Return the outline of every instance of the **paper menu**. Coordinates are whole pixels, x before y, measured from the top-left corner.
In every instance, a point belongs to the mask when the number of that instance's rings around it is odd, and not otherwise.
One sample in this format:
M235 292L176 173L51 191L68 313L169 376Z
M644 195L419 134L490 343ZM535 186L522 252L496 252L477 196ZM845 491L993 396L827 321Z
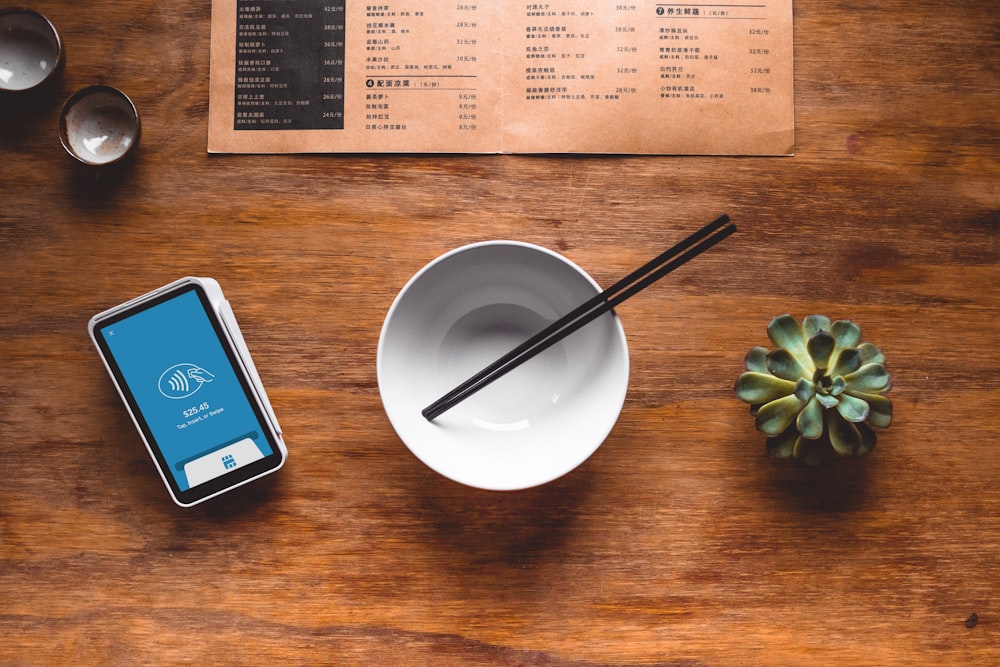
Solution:
M228 153L340 152L705 154L786 155L793 151L792 0L762 0L722 4L696 3L563 1L504 3L384 0L374 5L332 0L213 0L209 151Z

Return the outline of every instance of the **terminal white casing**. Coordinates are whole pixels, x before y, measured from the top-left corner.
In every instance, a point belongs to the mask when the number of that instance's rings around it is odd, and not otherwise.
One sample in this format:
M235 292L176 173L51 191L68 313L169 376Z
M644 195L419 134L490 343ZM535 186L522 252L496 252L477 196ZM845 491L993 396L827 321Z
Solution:
M174 502L185 507L202 502L274 471L282 466L287 456L287 448L284 442L280 425L265 390L233 311L218 282L214 278L188 276L175 281L95 315L90 321L88 328L91 339L98 348L96 332L102 321L134 306L182 286L193 284L201 286L209 300L212 309L222 325L226 343L234 352L241 373L246 377L253 396L261 407L265 420L273 435L281 457L281 464L271 470L199 499L193 503L183 503L170 491ZM157 462L150 443L147 439L112 370L108 360L101 354L102 360L118 391L151 457ZM169 491L171 487L166 477L167 473L157 464L158 471Z

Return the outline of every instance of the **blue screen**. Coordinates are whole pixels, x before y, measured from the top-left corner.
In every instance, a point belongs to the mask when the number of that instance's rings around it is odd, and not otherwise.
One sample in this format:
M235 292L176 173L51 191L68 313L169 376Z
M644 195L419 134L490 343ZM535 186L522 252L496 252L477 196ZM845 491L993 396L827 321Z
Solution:
M166 462L167 470L182 491L270 455L272 450L262 425L251 405L197 293L191 290L103 327L100 331Z

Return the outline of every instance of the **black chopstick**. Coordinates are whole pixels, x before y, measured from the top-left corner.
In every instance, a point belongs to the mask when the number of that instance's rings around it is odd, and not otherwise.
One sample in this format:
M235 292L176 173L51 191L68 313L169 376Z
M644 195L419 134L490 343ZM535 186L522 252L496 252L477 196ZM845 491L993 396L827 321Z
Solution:
M737 230L731 223L728 215L723 215L659 255L603 291L560 318L471 377L422 410L423 416L430 421L523 363L595 319L713 246Z

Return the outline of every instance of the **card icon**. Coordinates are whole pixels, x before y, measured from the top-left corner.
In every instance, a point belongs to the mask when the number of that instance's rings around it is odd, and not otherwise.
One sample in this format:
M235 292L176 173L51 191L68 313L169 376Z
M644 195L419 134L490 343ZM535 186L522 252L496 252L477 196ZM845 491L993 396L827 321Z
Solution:
M180 363L172 366L163 372L158 381L158 388L160 393L168 399L182 399L193 395L201 388L203 384L213 382L215 375L195 364L189 363Z

